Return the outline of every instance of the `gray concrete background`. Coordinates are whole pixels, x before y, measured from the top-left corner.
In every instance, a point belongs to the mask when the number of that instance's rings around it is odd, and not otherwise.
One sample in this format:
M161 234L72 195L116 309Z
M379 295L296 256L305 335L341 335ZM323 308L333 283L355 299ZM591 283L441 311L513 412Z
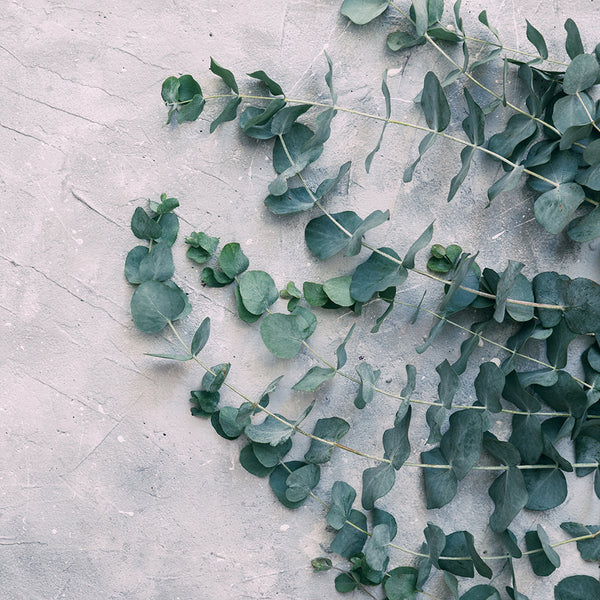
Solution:
M209 135L207 125L218 109L211 104L197 124L167 128L159 89L166 76L193 73L208 94L222 89L208 70L210 56L235 72L244 90L255 89L241 74L263 68L293 97L326 98L324 49L333 57L339 105L383 114L380 75L389 67L395 117L423 121L412 102L427 69L450 70L432 49L395 55L385 50L385 36L397 20L392 14L364 28L355 27L339 14L339 1L159 2L5 0L2 4L0 55L3 101L0 110L0 327L0 377L4 391L0 411L0 597L10 599L282 599L335 597L332 574L313 575L308 561L326 551L333 534L326 530L323 510L314 501L293 512L276 503L266 481L249 476L236 461L241 444L220 439L206 421L189 416L188 395L203 375L191 365L174 365L144 356L144 352L168 352L174 342L170 335L148 336L135 331L128 311L132 288L122 276L125 254L137 243L128 226L134 208L165 192L180 199L181 236L197 229L242 245L254 268L270 271L279 286L351 272L353 260L316 261L305 248L302 231L311 214L275 219L262 204L271 178L270 145L243 138L232 123ZM481 157L452 204L444 202L450 179L459 168L459 148L441 143L424 159L410 185L401 184L403 168L415 157L420 134L390 127L369 176L364 172L363 159L377 141L380 125L340 113L322 159L310 170L315 182L352 158L352 172L328 202L333 209L352 208L364 216L374 209L391 209L393 219L368 237L402 251L436 218L435 242L459 242L469 252L480 250L479 264L502 270L509 258L524 261L529 277L546 268L598 278L598 243L578 245L544 232L533 220L531 193L522 187L486 207L485 190L499 173L498 165ZM178 282L189 294L196 311L178 327L188 337L206 315L212 318L213 334L204 359L211 364L232 360L231 382L256 395L275 375L286 374L272 406L293 418L312 398L289 389L314 360L306 353L290 363L273 358L262 345L257 330L236 320L231 290L204 290L180 243L174 247ZM426 317L411 327L408 312L397 310L376 337L367 333L382 309L370 307L348 348L350 369L365 355L396 391L403 387L405 363L416 364L419 374L418 398L431 399L438 381L432 367L454 354L462 338L447 330L438 346L421 357L413 351L431 325ZM443 525L447 532L467 528L477 534L478 549L498 550L485 524L492 504L482 488L492 477L471 473L448 508L426 513L419 473L405 468L394 489L381 504L397 516L400 528L396 542L417 550L427 519ZM509 46L527 49L525 18L545 33L553 56L563 57L564 20L575 18L589 51L597 43L598 4L592 0L501 2L463 1L467 30L482 35L476 16L484 7ZM336 380L318 392L318 407L308 420L338 413L353 425L346 444L379 453L381 431L392 423L395 406L383 397L359 415L350 405L354 388ZM600 520L600 510L589 480L569 477L570 495L565 505L546 514L524 512L514 524L519 535L542 522L553 540L564 539L558 524L568 519L587 523ZM551 583L573 573L598 574L597 565L582 565L574 547L562 547L563 566L549 580L537 581L523 560L518 567L521 590L535 600L551 597ZM321 313L312 345L329 357L355 318ZM326 500L333 481L342 477L358 486L366 462L338 454L324 470L318 491ZM418 298L426 287L433 307L440 289L413 275L405 297ZM417 408L412 439L415 458L425 441L424 411ZM460 106L461 87L449 89L450 102ZM394 553L391 564L410 564L409 557ZM450 594L433 583L429 590L445 600ZM474 362L495 356L491 348L483 348ZM462 400L473 394L470 382L463 379ZM518 97L517 77L511 72L510 93ZM293 455L302 456L307 444L298 439ZM504 572L494 581L500 588L509 583ZM460 128L460 108L450 128ZM509 115L499 111L492 128ZM225 393L225 404L238 401Z

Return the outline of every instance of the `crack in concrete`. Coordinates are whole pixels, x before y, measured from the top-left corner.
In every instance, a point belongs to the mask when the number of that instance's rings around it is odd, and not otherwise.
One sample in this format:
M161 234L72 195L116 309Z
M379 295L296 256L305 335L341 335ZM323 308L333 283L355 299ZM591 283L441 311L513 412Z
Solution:
M109 217L100 211L87 201L77 192L71 188L70 192L73 197L84 205L92 211L102 217L106 220L122 229L126 229L121 224L113 220Z
M84 116L53 105L38 99L28 96L25 94L7 87L6 89L11 92L18 96L25 98L33 102L38 103L56 111L78 118L97 125L108 129L114 131L115 129L104 123L99 122Z
M131 330L131 326L126 324L122 323L117 319L108 311L102 307L93 304L87 300L81 297L62 284L55 280L39 269L32 265L20 264L13 259L4 255L0 254L0 258L18 268L26 268L34 271L78 300L87 304L93 308L101 311L107 315L112 320L121 326Z
M58 388L47 382L34 376L29 373L24 373L28 378L39 383L44 386L49 388L61 395L70 400L78 403L82 405L88 409L104 417L107 417L116 422L120 422L117 418L107 413L104 413L92 407L82 400L76 397L71 396Z
M0 127L17 134L34 140L47 146L59 151L63 155L65 154L60 148L43 140L42 139L32 135L11 127L5 124L0 122Z

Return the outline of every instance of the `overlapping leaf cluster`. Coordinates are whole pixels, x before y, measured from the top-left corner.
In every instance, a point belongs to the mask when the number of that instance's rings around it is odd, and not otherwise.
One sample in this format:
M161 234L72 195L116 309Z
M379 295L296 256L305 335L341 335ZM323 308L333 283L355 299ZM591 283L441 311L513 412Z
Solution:
M464 89L468 115L462 124L468 141L461 153L461 169L451 182L448 200L452 199L467 175L476 150L482 150L500 162L506 173L488 189L489 202L501 193L514 189L525 173L530 187L539 194L534 203L535 218L548 232L556 234L565 230L571 239L580 242L590 241L600 236L600 129L600 105L591 98L590 91L600 80L600 45L587 54L575 21L567 18L565 47L570 63L559 63L562 69L541 68L549 58L545 37L527 21L527 38L538 54L521 53L531 59L526 61L511 57L505 52L499 32L489 23L486 10L479 15L479 20L492 34L492 42L470 38L465 31L460 12L461 0L454 3L454 25L443 24L444 0L414 0L406 14L395 3L385 0L344 0L340 11L357 25L363 25L375 19L390 7L406 15L408 31L396 31L388 34L387 45L392 51L400 51L429 43L456 67L440 83L433 72L427 74L423 91L419 96L430 131L419 145L419 157L405 172L404 181L409 181L418 162L450 123L451 112L443 89L464 76L494 98L484 110L475 103L468 89ZM476 78L482 67L495 61L503 61L503 85L501 93L489 89ZM514 68L527 91L524 108L511 104L506 95L506 81L509 68ZM503 104L514 111L503 130L486 139L485 118ZM471 61L469 48L473 41L489 45L492 49L480 59ZM462 44L462 64L457 63L439 44Z
M460 594L458 578L491 577L508 563L513 583L505 589L511 599L528 600L518 589L513 561L527 555L536 576L550 575L560 564L560 557L541 525L525 534L523 551L509 527L521 510L546 511L565 502L569 472L581 477L593 474L594 493L600 499L600 349L594 335L600 330L600 286L591 280L546 271L529 280L521 272L524 265L511 261L502 272L480 266L458 246L433 245L428 266L446 279L416 268L415 257L432 241L433 225L401 251L367 242L364 237L389 219L389 213L377 210L363 218L353 211L328 212L325 198L346 175L351 163L342 164L328 179L313 184L310 167L320 156L338 110L330 58L325 78L332 104L307 122L298 121L317 101L289 103L281 86L260 70L250 74L270 92L259 104L246 106L238 117L243 132L257 140L272 140L275 175L264 203L274 215L319 210L304 230L307 247L322 261L339 254L355 258L365 247L369 256L349 271L324 281L278 286L268 272L249 269L250 262L237 242L225 244L217 256L219 239L201 231L186 236L188 258L203 265L201 281L209 287L232 286L239 317L248 324L258 323L265 348L281 359L292 359L302 350L313 354L316 362L292 388L309 394L339 376L356 382L355 408L364 409L379 397L393 397L398 405L393 420L381 436L382 455L371 455L341 444L351 425L337 415L321 416L310 433L301 428L318 396L294 419L273 411L268 400L282 378L272 381L256 400L229 383L230 363L209 367L198 357L210 334L210 321L206 317L187 346L172 324L191 310L185 294L170 280L174 272L170 249L177 235L176 200L164 197L147 212L138 207L132 221L133 233L150 244L134 248L127 257L125 277L137 287L131 303L134 322L143 332L154 333L169 325L186 353L152 355L198 363L206 370L200 388L191 392L192 415L210 418L215 431L227 439L246 438L239 460L247 472L266 478L280 503L295 509L314 496L327 508L327 524L336 531L329 548L351 564L343 570L324 557L313 562L316 570L338 569L334 587L341 593L381 585L388 600L415 599L427 583L432 569L441 571L452 597L462 600L501 599L500 591L490 584L479 584ZM456 30L442 25L443 1L414 0L407 16L415 31L391 34L387 43L393 50L442 41L462 44L464 64L442 80L428 72L419 98L428 127L413 125L427 133L419 147L419 157L404 173L408 182L425 151L442 136L463 143L461 170L451 182L449 200L460 187L478 149L501 161L508 172L487 191L489 199L515 187L523 173L539 195L534 206L537 218L552 233L567 227L572 240L592 239L598 235L597 209L572 220L581 203L597 203L594 179L598 163L596 113L587 91L598 79L596 55L585 54L574 22L567 21L567 51L572 61L562 73L537 67L548 56L542 35L529 23L527 35L541 55L528 63L511 60L528 89L527 109L511 117L504 131L485 140L485 117L496 105L482 109L465 88L467 115L462 124L466 141L445 134L452 115L444 89L463 74L474 82L473 71L501 56L503 45L484 12L480 18L497 40L488 56L471 64L458 1L454 8ZM444 282L444 293L436 311L430 336L416 351L425 352L445 327L458 326L452 316L465 310L476 319L452 364L447 359L437 366L438 400L414 404L416 370L408 364L405 388L397 395L380 387L381 371L363 360L348 374L346 345L350 343L353 325L330 360L322 357L307 343L317 328L319 309L353 310L359 316L365 303L380 302L387 306L372 331L376 332L400 301L396 293L412 272ZM420 550L418 563L390 568L390 551L408 551L394 542L398 530L394 516L380 505L394 486L398 469L422 468L427 508L438 508L452 502L461 481L474 469L495 470L499 473L487 491L495 505L488 524L507 550L502 556L482 558L470 531L447 532L428 522ZM190 74L165 80L161 94L169 109L168 121L195 121L209 100ZM317 496L322 466L330 461L336 448L377 464L363 469L359 508L354 508L358 492L346 482L336 480L327 503ZM211 131L236 118L239 105L254 96L240 93L234 74L211 59L211 70L228 87L227 103L211 124ZM461 392L469 359L483 340L505 351L504 359L482 363L472 384L477 401L466 405ZM600 526L568 522L563 524L585 560L599 560ZM600 584L589 576L575 575L562 580L553 591L558 600L582 600L600 595ZM410 426L413 406L428 404L426 418L431 433L417 463L411 462ZM378 0L345 0L341 11L359 25L370 21L394 3ZM565 368L574 360L571 343L584 335L589 341L581 359L585 378L577 378ZM381 85L387 109L380 139L365 161L368 170L389 124L412 125L392 120L390 95L385 74ZM301 459L286 460L296 435L308 436L312 443ZM491 422L500 412L510 419L511 434L504 440L493 435ZM573 441L576 462L569 462L556 447L564 437ZM220 404L223 386L244 400L238 407ZM500 342L484 337L491 324L503 324L506 335ZM545 349L546 359L528 358L536 344ZM285 309L274 310L279 299L287 301ZM504 93L496 101L511 107ZM481 466L483 456L495 466Z

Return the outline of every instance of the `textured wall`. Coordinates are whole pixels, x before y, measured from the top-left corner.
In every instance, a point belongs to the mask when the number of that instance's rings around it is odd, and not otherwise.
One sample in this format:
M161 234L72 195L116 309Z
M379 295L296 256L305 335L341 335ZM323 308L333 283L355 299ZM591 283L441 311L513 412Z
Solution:
M151 337L135 330L128 310L132 289L122 276L125 255L136 242L128 227L133 209L164 192L181 200L182 235L200 229L225 241L240 241L254 268L268 270L281 288L289 281L319 280L349 272L356 259L335 259L319 265L304 246L303 229L309 215L277 219L262 204L272 173L269 144L244 139L233 122L209 136L208 125L217 108L209 106L197 124L167 127L159 89L166 76L193 73L209 94L222 88L208 69L210 55L235 72L245 89L256 89L241 75L261 68L283 84L290 97L326 99L324 49L332 56L339 105L382 114L381 74L388 67L395 116L422 123L421 112L412 103L427 70L448 71L443 59L425 47L397 55L385 50L385 36L396 19L392 14L360 29L339 14L340 1L169 1L4 0L0 28L1 105L0 110L0 377L4 391L0 409L0 597L31 600L131 598L165 600L200 598L314 599L334 596L332 574L312 575L309 560L325 552L331 537L317 502L290 512L275 501L266 481L251 477L236 459L242 442L225 442L206 421L189 416L188 391L198 386L202 373L189 364L167 364L143 353L168 351L175 341L166 333ZM481 157L451 205L445 201L449 180L459 168L459 148L441 143L422 161L411 184L402 184L402 170L415 156L420 133L391 128L368 176L362 162L379 135L380 125L340 113L322 158L311 171L316 181L352 158L352 172L328 201L333 209L353 208L363 216L376 209L390 209L393 218L369 238L404 251L435 217L435 242L459 242L469 252L480 250L479 264L502 270L509 258L525 262L527 276L546 269L596 277L597 243L578 245L543 231L533 218L531 192L522 186L486 207L485 190L499 173L498 164ZM178 283L188 292L196 311L179 328L188 337L206 315L214 326L205 362L232 361L231 381L253 395L279 374L287 373L272 405L288 416L298 415L312 397L289 389L314 360L305 353L289 364L268 354L255 327L239 322L230 290L201 288L198 268L190 267L181 243L174 247ZM407 361L418 367L417 398L432 399L438 382L433 366L454 355L460 338L448 330L437 347L421 357L413 351L431 326L426 317L411 327L409 313L398 309L374 339L368 332L381 309L368 308L348 349L351 367L364 354L394 390L402 388ZM468 30L483 34L475 16L485 7L509 46L527 48L525 18L547 35L551 54L563 57L564 19L574 17L589 48L597 42L598 4L589 0L537 2L463 0L463 11ZM399 518L401 542L416 550L427 519L475 531L479 548L496 547L485 522L492 505L486 494L469 493L492 477L473 473L461 485L458 498L444 509L427 514L417 471L404 470L384 505ZM346 444L379 453L380 432L392 422L395 406L382 397L360 415L350 406L354 387L336 380L317 394L324 414L340 414L353 425ZM562 539L557 524L568 518L585 522L600 515L588 482L571 479L573 486L567 503L544 518L554 539ZM355 318L321 313L313 345L329 357ZM323 468L323 496L338 477L358 484L365 461L338 455L334 467ZM550 597L551 583L532 580L529 565L521 564L522 590L536 600ZM414 276L405 297L417 299L427 287L432 308L440 290ZM564 549L561 575L598 569L580 565L574 548ZM427 438L422 412L415 411L414 457ZM527 512L520 516L515 530L523 532L543 517ZM513 73L508 92L519 98L519 87ZM447 94L458 103L461 88L454 85ZM461 112L450 127L460 129ZM480 356L496 356L488 347Z

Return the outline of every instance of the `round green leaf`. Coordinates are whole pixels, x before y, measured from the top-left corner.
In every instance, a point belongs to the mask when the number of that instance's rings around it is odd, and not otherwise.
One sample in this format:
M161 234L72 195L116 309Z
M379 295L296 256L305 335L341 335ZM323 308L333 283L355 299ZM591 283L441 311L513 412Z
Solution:
M569 224L567 232L571 239L578 242L588 242L600 237L600 206L595 208L586 215L577 218L571 221Z
M323 290L330 300L339 306L345 307L349 307L353 305L355 301L350 294L350 285L352 280L352 276L342 276L330 279L323 284Z
M585 93L580 93L579 96L567 96L559 99L555 104L553 108L552 119L556 127L562 134L570 127L583 125L589 123L590 119L589 114L593 115L595 111L594 103L590 97Z
M568 224L576 210L585 199L585 194L581 186L575 183L566 183L554 188L538 197L534 205L534 213L537 220L549 233L557 234L561 232Z
M306 339L310 336L310 325L305 318L297 314L292 314L288 315L280 313L268 314L263 320L260 329L262 339L268 350L278 357L286 359L293 358L300 350L302 346L302 341Z
M270 275L263 271L247 271L241 278L239 284L240 292L243 303L246 309L251 313L255 315L260 315L279 298L279 294L274 282Z
M363 25L370 22L386 10L389 4L389 0L344 0L341 9L341 13L348 18L354 23L358 25Z
M595 56L588 54L580 54L574 58L565 73L563 83L563 89L566 94L572 95L592 87L595 83L600 74L600 69Z
M600 597L600 582L592 577L585 575L575 575L564 579L555 587L554 592L555 600L591 600Z
M146 333L154 333L160 331L170 321L177 319L184 309L186 304L186 297L184 293L157 281L146 281L136 289L131 300L131 310L134 322L137 328Z
M388 572L388 577L384 579L383 586L388 600L416 600L419 593L416 586L417 578L417 570L411 567L398 567Z

